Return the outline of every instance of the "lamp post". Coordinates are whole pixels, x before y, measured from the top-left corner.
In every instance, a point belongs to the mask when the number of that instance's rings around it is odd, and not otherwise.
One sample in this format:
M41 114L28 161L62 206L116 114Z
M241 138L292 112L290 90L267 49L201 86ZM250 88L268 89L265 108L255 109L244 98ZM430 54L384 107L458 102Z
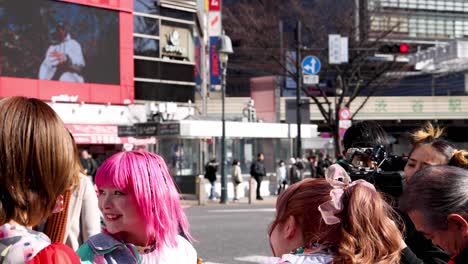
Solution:
M218 46L219 59L221 63L222 75L221 100L222 110L222 114L221 118L222 124L221 150L221 196L220 203L227 203L227 182L225 170L226 155L225 122L225 98L226 82L227 68L228 56L233 53L232 45L231 40L223 31L221 37L220 35Z

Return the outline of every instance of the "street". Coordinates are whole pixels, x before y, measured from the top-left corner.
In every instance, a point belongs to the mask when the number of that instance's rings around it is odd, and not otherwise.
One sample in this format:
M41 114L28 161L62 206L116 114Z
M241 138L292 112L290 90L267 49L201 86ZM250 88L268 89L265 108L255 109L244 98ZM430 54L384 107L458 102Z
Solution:
M221 263L224 264L257 263L272 255L269 246L267 232L268 227L274 216L274 205L271 203L264 203L255 205L241 204L231 204L225 205L213 204L206 206L195 206L187 209L187 215L189 219L191 233L197 241L194 245L200 258L207 264Z

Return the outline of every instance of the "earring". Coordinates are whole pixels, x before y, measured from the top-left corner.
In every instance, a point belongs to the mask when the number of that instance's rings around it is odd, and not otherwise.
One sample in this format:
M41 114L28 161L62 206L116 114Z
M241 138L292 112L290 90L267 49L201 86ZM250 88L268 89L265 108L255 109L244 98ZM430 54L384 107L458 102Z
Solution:
M63 195L59 195L57 198L55 208L54 206L53 213L58 213L62 211L63 211L64 207L64 197Z

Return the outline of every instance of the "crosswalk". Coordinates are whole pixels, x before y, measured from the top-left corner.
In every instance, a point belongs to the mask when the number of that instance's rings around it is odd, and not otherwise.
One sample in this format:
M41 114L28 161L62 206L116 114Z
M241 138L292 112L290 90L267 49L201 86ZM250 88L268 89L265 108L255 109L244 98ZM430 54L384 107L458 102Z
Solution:
M269 256L252 255L248 256L238 257L234 258L234 261L242 262L259 263L272 263L268 261L273 257ZM222 263L216 262L204 261L203 264L231 264L229 263Z
M258 208L256 209L219 209L209 210L206 212L219 213L243 213L256 212L254 213L263 212L275 212L275 208Z

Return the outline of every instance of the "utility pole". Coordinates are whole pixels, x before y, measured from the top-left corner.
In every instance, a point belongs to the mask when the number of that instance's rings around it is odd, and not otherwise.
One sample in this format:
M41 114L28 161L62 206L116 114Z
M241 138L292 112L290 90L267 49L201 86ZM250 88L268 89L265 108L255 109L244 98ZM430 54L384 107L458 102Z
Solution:
M302 88L302 81L301 58L302 39L301 32L301 23L298 19L296 30L297 47L296 52L296 74L297 78L296 82L297 86L296 95L296 121L297 125L296 158L301 156L302 147L301 136L301 102L300 100Z

